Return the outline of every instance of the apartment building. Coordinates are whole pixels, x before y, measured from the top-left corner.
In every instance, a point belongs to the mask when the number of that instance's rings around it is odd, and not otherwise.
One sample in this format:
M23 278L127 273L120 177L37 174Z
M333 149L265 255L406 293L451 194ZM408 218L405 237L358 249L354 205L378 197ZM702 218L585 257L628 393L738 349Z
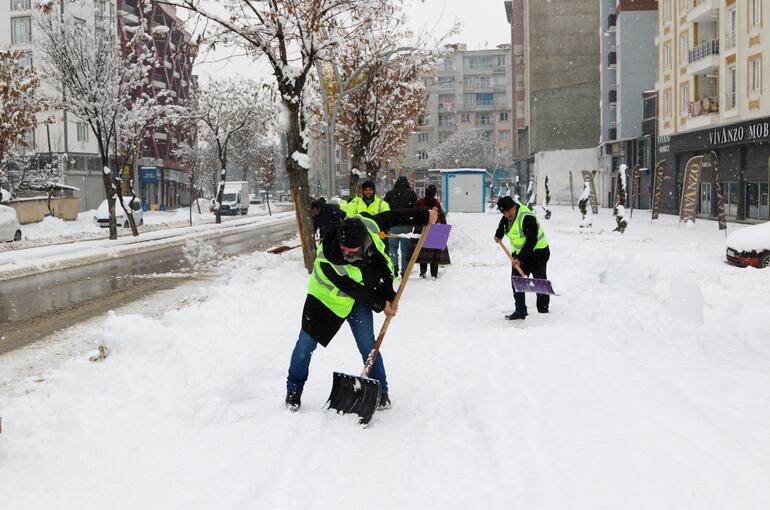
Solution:
M656 88L659 102L657 158L666 164L662 209L674 213L679 211L685 167L691 156L704 155L718 164L726 216L733 219L763 221L770 219L768 204L768 185L770 170L770 86L767 79L770 59L770 0L661 0L656 41L660 63ZM716 216L716 185L713 163L703 165L698 184L698 214L705 217Z
M60 168L60 180L64 180L67 184L79 188L80 210L95 209L104 198L101 163L97 143L87 124L68 111L50 111L40 115L41 125L28 134L32 145L31 164L41 167L57 161ZM35 7L33 0L11 0L0 2L0 46L22 53L21 63L26 66L35 66L40 60L40 53L34 43L35 29L33 11ZM87 6L79 3L64 2L55 8L67 9L66 14L94 23L94 29L100 28L104 20L98 15L111 16L114 20L115 10L114 2L96 2L96 13L92 3ZM56 94L55 88L49 83L41 81L41 94L52 96ZM49 117L54 121L43 125L42 120ZM67 154L67 158L59 158L63 154Z
M31 135L34 151L33 164L44 165L52 159L66 161L67 168L62 168L61 173L66 184L77 187L81 211L95 209L105 197L102 177L103 173L97 142L88 124L67 111L60 110L44 114L53 118L53 123L39 126ZM161 90L169 90L166 102L179 103L188 99L195 79L191 72L195 53L190 44L191 36L184 28L173 7L153 3L150 13L145 13L159 59L152 73L152 82L145 92L154 96ZM134 181L143 203L157 209L174 208L189 199L186 167L179 162L173 153L182 135L169 125L150 132L144 145ZM34 43L35 32L33 0L11 0L0 3L0 34L0 45L23 53L22 62L26 65L34 65L42 58ZM61 2L56 8L65 16L72 16L93 26L96 31L112 28L120 31L122 42L127 40L126 30L139 24L136 0L99 0L93 3ZM56 88L44 79L41 86L43 94L56 95ZM131 177L132 169L126 168L121 172L125 180ZM66 159L57 157L66 153Z
M596 170L600 166L596 150L601 138L601 117L599 108L601 97L599 60L601 56L599 26L600 1L592 0L511 0L510 5L505 4L510 26L515 55L520 51L516 46L521 45L521 58L516 58L517 120L523 110L517 141L517 174L535 182L537 196L545 197L544 182L548 176L552 203L570 203L570 172L579 177L582 170ZM527 183L520 183L519 192L526 187Z
M640 186L645 192L638 195L638 202L633 206L648 208L650 204L651 169L655 167L654 156L655 137L653 133L643 130L645 96L649 96L654 87L657 76L657 54L654 41L658 18L657 13L657 0L601 0L602 35L601 40L602 55L601 62L601 143L599 150L601 165L597 187L605 191L607 204L614 204L614 182L620 164L626 164L630 170L637 164L646 169L641 173Z
M524 49L525 45L524 30L524 0L512 0L504 2L507 20L511 26L511 43L512 47L511 60L513 101L512 102L512 126L513 130L512 149L514 161L514 181L518 181L517 193L522 196L526 191L525 187L529 181L528 154L528 130L526 108L528 96L525 84L526 69L524 62Z
M403 166L400 172L409 176L419 194L429 182L429 152L455 132L479 128L483 129L486 137L494 142L495 147L511 152L513 147L512 112L512 87L511 44L501 44L492 49L470 50L463 43L451 46L452 51L438 66L433 77L426 77L429 81L426 114L415 132L408 137L404 156L398 163ZM502 178L510 180L509 168L496 174Z

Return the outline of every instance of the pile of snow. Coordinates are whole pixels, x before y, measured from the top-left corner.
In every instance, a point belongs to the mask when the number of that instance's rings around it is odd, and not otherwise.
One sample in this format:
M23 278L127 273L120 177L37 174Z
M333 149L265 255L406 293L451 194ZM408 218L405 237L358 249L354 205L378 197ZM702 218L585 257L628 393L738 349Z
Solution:
M763 250L770 250L770 222L750 226L736 231L729 234L726 240L726 244L728 248L732 248L740 252L750 252L755 250L759 253Z
M606 208L593 217L594 230L579 229L580 214L559 206L545 229L553 251L547 273L562 296L551 298L551 314L539 315L529 294L530 316L524 321L508 322L502 317L513 309L509 263L492 239L500 215L450 213L452 266L440 269L438 281L411 278L382 347L394 408L376 413L370 427L362 431L353 417L322 411L335 371L360 374L362 362L346 324L328 348L315 351L301 411L292 415L283 408L287 364L299 330L308 277L298 249L277 255L262 252L225 262L213 280L185 285L188 302L160 315L151 299L142 312L115 312L77 333L89 352L96 343L109 348L109 357L93 364L85 353L37 374L24 371L42 351L31 348L0 360L0 411L5 429L0 437L0 491L4 508L161 509L356 508L365 500L372 508L496 508L555 509L770 508L770 434L770 347L765 337L770 270L748 271L724 264L723 236L714 222L698 222L685 231L672 215L650 224L649 212L637 211L627 235L611 235L615 222ZM384 318L376 315L375 333Z

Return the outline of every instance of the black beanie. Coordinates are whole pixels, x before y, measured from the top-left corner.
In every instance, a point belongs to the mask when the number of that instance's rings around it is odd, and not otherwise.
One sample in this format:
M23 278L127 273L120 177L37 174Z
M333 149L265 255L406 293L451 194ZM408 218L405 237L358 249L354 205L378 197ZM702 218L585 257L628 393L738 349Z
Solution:
M513 199L509 196L505 196L499 198L497 202L497 207L500 212L504 212L508 210L517 205Z
M364 181L361 185L361 189L363 190L369 188L376 190L376 188L374 182L370 180L366 180L368 181Z
M340 245L349 248L356 248L363 245L368 234L366 227L359 219L353 218L347 218L338 226L338 236Z

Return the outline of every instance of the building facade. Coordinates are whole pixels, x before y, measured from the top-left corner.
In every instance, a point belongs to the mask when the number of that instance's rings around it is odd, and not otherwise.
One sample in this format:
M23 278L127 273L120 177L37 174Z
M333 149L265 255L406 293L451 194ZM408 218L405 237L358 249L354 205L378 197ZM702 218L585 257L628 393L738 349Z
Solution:
M653 154L650 149L655 140L643 130L645 95L654 89L657 73L657 56L654 40L657 23L657 0L602 0L601 7L602 36L601 83L601 144L599 148L601 163L600 178L606 181L603 187L610 192L606 199L608 204L614 204L614 182L620 164L626 164L630 170L637 164L646 170L642 172L641 187L645 192L638 195L639 200L633 207L649 208L650 169L654 168Z
M659 105L657 158L666 164L662 210L678 214L681 202L685 168L692 156L705 156L716 161L724 197L724 209L728 220L767 221L770 217L768 205L768 187L770 179L770 87L764 77L770 75L766 66L770 59L770 26L767 22L770 5L766 0L661 0L656 41L660 61L657 87ZM715 217L717 185L713 164L703 165L698 182L698 214L703 217Z
M67 167L61 169L62 180L68 185L78 187L79 207L81 211L95 209L105 198L102 167L97 142L88 124L68 111L60 110L47 112L40 117L52 117L53 123L42 124L31 134L35 155L32 159L33 164L44 165L51 161L58 161ZM150 132L144 144L139 164L122 169L121 174L126 181L133 176L136 190L145 205L160 209L176 207L189 199L187 170L173 155L181 136L170 124ZM190 44L191 36L184 29L173 7L153 3L151 12L145 13L159 59L152 73L152 82L145 92L156 96L160 90L168 90L167 96L162 101L178 104L188 99L193 85L192 66L195 54ZM123 43L127 41L126 29L138 25L137 0L99 0L93 3L61 2L53 9L60 9L62 16L71 16L93 26L95 31L114 29L119 31ZM22 53L23 64L34 66L42 57L34 45L35 30L33 11L35 7L33 0L12 0L0 3L0 45ZM58 93L50 82L41 81L42 94L52 96Z
M512 85L511 44L502 44L493 49L470 50L463 44L451 45L452 52L438 64L434 77L426 77L429 82L426 113L415 133L409 135L406 144L405 153L398 163L404 167L397 169L402 174L410 176L417 192L422 192L429 181L441 185L437 174L429 174L429 153L454 133L477 128L482 129L488 139L493 141L494 147L512 154L513 141L512 118ZM499 174L511 176L509 168Z

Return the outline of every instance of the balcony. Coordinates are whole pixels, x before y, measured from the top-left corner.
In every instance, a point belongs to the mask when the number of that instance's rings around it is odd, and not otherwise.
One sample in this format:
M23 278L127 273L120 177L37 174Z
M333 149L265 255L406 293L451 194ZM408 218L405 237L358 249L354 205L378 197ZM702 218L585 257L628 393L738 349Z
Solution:
M608 141L616 141L617 139L617 124L613 122L609 124L608 133Z
M608 15L607 27L607 31L610 32L614 32L616 29L616 25L617 17L615 12L610 12Z
M611 85L608 94L609 105L610 109L614 109L616 107L617 99L617 90L615 85Z
M686 21L690 23L705 22L716 22L719 16L719 0L690 0L689 4L690 4L686 17Z
M609 52L608 55L608 68L611 69L616 69L617 61L617 55L615 49L615 47L612 47Z
M717 97L710 96L706 96L702 98L689 103L688 108L688 112L687 129L699 129L713 125L719 121L719 103Z
M691 74L702 74L708 71L719 67L719 40L710 40L702 43L691 50L689 50L687 72Z

